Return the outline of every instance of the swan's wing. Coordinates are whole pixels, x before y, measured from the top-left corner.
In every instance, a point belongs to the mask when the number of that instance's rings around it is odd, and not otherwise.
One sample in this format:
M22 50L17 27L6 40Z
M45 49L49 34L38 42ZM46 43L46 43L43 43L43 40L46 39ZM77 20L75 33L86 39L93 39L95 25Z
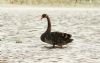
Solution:
M51 36L57 38L61 38L70 39L72 35L70 34L59 32L51 32Z
M54 42L59 42L68 41L69 42L72 35L70 34L59 32L51 32L50 34L51 40L56 41Z

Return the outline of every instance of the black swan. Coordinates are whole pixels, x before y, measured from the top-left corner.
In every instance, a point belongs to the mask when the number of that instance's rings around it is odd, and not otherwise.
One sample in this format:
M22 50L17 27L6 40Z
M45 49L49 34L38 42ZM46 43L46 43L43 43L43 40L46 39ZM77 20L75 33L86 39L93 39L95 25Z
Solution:
M73 35L69 34L60 32L51 32L51 24L49 16L46 14L42 14L41 20L42 18L46 18L48 22L47 21L48 25L47 30L40 36L42 37L40 37L43 42L53 45L53 49L55 46L56 45L57 45L61 47L62 49L62 45L68 44L69 43L73 41L73 39L71 39L71 36Z

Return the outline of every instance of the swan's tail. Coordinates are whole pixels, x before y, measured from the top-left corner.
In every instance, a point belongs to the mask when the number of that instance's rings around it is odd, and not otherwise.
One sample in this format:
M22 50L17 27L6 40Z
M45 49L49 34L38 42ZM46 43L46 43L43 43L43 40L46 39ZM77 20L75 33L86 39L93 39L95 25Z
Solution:
M73 36L71 34L67 34L67 43L70 43L74 40L70 38Z
M67 38L71 39L70 38L73 36L71 34L67 34Z
M72 42L73 40L74 39L70 39L69 42Z

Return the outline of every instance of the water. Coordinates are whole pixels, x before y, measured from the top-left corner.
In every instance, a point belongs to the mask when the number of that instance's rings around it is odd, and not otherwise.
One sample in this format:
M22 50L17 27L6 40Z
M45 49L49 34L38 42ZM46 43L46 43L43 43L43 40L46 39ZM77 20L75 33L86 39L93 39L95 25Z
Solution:
M65 62L72 63L99 63L100 61L100 39L100 17L100 11L98 10L91 10L71 9L62 9L64 10L58 9L50 9L38 8L40 9L32 8L0 8L0 40L1 38L0 45L0 63L39 63L67 63ZM42 42L40 39L41 34L46 30L47 26L47 24L46 19L40 20L41 16L44 12L45 13L49 15L51 19L52 27L52 31L56 31L69 33L72 34L74 40L73 43L63 46L63 48L56 48L52 49L51 46L53 46Z

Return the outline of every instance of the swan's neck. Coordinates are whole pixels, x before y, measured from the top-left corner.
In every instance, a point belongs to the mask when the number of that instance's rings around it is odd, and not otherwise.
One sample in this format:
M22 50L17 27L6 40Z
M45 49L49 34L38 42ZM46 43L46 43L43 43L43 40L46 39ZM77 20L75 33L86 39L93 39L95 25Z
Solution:
M51 18L47 17L47 24L48 24L46 32L49 33L51 32L51 24L50 19Z

